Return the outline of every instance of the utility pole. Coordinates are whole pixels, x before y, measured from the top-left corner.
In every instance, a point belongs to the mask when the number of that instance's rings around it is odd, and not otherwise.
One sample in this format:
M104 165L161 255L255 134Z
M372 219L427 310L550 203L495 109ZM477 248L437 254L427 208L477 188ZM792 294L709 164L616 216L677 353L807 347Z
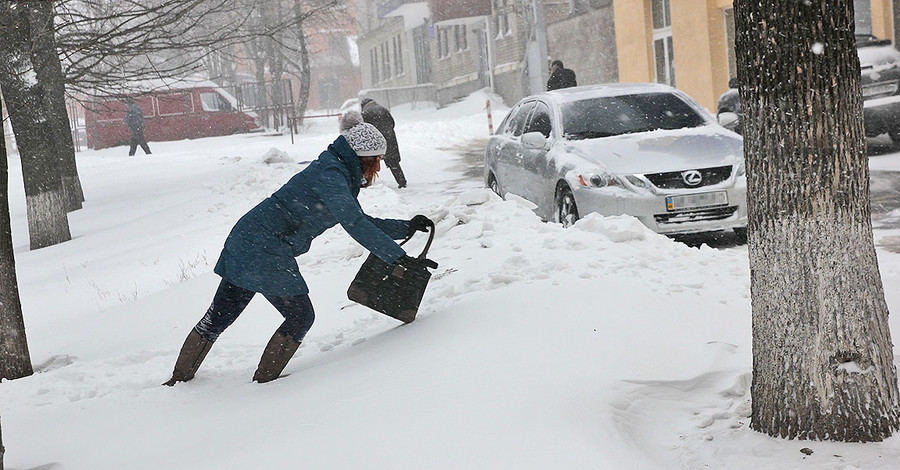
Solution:
M542 0L524 0L524 12L528 35L526 39L526 62L525 75L528 94L535 94L546 90L546 75L548 71L548 57L546 27Z

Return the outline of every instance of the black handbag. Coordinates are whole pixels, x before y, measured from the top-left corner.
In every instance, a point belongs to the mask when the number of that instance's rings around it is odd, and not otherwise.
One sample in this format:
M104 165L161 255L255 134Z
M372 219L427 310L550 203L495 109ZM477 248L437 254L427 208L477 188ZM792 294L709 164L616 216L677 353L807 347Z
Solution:
M411 258L405 267L386 263L373 254L369 255L348 288L347 295L349 299L405 323L411 323L415 318L426 288L431 276L430 268L437 268L439 264L426 258L427 253L434 237L435 228L433 222L429 227L429 238L421 254L415 258ZM401 246L411 239L411 235L400 243Z

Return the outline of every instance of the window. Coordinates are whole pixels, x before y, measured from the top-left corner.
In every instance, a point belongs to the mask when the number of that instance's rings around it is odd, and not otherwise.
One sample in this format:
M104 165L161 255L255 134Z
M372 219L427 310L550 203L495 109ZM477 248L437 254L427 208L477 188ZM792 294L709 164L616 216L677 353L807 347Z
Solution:
M381 45L381 54L382 72L382 76L385 81L391 77L391 71L389 49L389 43L384 41Z
M159 112L160 115L173 115L189 113L193 111L191 96L189 93L180 92L178 93L170 93L158 95L157 100Z
M513 118L521 106L514 106L510 111L504 118L501 122L496 131L495 134L510 134L509 130L511 123L515 119Z
M511 35L511 27L509 17L510 8L508 6L510 0L494 0L494 7L496 23L497 39L501 39L502 37Z
M449 56L449 27L438 27L438 49L439 47L438 56L441 58Z
M565 138L570 140L591 139L625 134L645 132L661 129L670 130L703 126L707 122L693 107L673 93L647 93L586 99L567 103L561 109L562 130Z
M394 39L394 51L395 71L398 76L403 74L404 70L403 58L402 51L402 35L397 35Z
M653 29L653 42L656 71L656 82L675 86L675 78L673 45L670 10L670 0L651 0L651 9Z
M377 55L377 47L370 50L370 65L372 76L372 83L375 84L380 82L379 71L379 65Z
M735 78L737 75L735 51L735 25L734 12L733 8L724 9L725 30L726 44L728 63L729 78Z
M535 102L530 102L522 105L522 106L511 120L508 127L507 132L516 137L520 136L523 134L526 121L535 105Z
M466 25L456 25L454 27L454 31L457 53L468 49L467 38L467 29Z
M127 109L127 104L123 101L112 100L97 103L94 109L97 113L97 121L116 121L118 122L123 120ZM141 108L144 113L145 117L150 117L155 115L155 109L153 105L153 97L148 95L134 98L135 102Z
M232 111L232 106L225 98L218 93L214 92L204 92L200 94L200 99L203 110L208 112L217 111Z
M538 102L535 106L534 113L533 113L528 125L525 130L525 133L534 132L539 132L546 137L550 137L552 128L549 108L544 102Z

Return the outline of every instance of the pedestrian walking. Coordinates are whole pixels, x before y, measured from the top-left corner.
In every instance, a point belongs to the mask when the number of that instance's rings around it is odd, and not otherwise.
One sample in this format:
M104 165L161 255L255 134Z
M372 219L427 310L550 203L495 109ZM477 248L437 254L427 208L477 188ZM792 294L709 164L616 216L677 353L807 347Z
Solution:
M370 98L365 98L361 100L361 112L364 122L374 125L381 133L385 138L387 142L387 150L384 156L384 162L389 168L400 189L407 187L407 180L401 168L400 163L401 158L397 141L394 129L395 122L390 112L385 108Z
M307 285L294 258L307 252L313 239L338 223L358 242L386 263L409 267L413 261L395 241L433 225L427 217L419 214L410 220L373 218L364 213L357 199L360 189L371 185L380 169L380 162L387 149L386 140L373 125L360 122L357 114L357 123L347 128L316 160L238 220L228 236L214 270L222 279L209 308L187 337L178 356L172 376L164 385L191 380L213 344L222 332L235 321L256 293L261 293L285 318L265 347L253 380L262 383L277 379L313 324L315 316Z
M129 128L131 134L131 138L129 156L134 156L136 152L137 147L140 146L145 154L152 154L144 136L145 126L145 117L142 109L131 97L127 97L126 100L127 107L124 122Z
M558 89L578 86L575 73L573 70L565 68L561 60L555 60L551 62L550 75L547 84L547 90L552 91Z

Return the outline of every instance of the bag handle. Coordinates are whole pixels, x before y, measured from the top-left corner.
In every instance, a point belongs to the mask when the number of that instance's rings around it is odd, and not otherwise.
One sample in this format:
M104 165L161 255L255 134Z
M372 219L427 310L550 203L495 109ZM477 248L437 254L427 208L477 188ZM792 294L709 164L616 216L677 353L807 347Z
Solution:
M429 261L431 261L426 259L427 253L432 243L433 239L435 235L435 227L434 222L430 221L426 226L430 229L429 232L429 237L427 242L421 253L417 258ZM401 246L411 239L416 232L415 231L398 244ZM434 267L437 268L436 264Z

